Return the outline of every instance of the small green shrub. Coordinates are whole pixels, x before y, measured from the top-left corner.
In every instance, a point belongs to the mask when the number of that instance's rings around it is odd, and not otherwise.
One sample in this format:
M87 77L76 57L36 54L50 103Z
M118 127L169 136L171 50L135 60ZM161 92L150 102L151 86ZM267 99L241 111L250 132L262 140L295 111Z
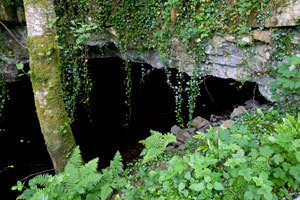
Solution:
M272 114L270 117L261 110L258 109L256 115L259 115L261 119L269 120L270 129L262 128L269 125L265 123L255 131L252 131L254 126L258 124L254 122L243 125L233 125L227 130L223 125L219 131L210 128L207 133L199 133L195 137L198 142L197 151L186 151L181 154L174 155L168 159L142 165L136 170L134 174L129 176L129 182L122 191L122 199L157 199L162 200L173 199L253 199L257 200L262 199L270 200L277 199L291 199L299 194L300 174L300 136L299 132L300 120L300 113L297 119L287 114L282 123L272 125L278 112L271 110Z
M92 160L85 164L83 164L79 148L77 146L68 163L65 168L65 171L56 175L45 174L39 175L30 180L28 184L30 188L26 188L19 180L16 186L12 187L12 190L17 190L21 191L25 189L21 195L16 199L36 200L47 199L72 200L105 200L111 195L114 189L120 189L125 183L125 179L121 177L119 171L122 169L123 165L121 161L121 156L119 152L116 153L113 160L112 160L108 169L103 169L101 173L97 171L98 163L98 158Z
M294 99L300 96L300 57L293 56L288 58L287 57L287 62L283 64L278 67L278 72L279 76L278 80L271 82L270 85L273 93L273 97L276 101L283 97L286 97Z
M151 130L150 129L151 135L151 136L144 140L140 141L145 147L146 148L142 151L142 155L144 155L143 159L143 163L145 163L156 158L165 151L166 148L169 143L176 142L176 138L173 134L169 133L164 135L159 132Z

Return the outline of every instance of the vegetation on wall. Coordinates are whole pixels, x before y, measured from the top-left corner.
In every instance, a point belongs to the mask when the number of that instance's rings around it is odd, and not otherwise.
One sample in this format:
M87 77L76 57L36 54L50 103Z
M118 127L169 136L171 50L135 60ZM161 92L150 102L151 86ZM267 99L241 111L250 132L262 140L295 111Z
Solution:
M76 106L75 100L81 103L88 105L89 91L92 85L87 72L87 55L89 50L86 43L92 32L105 32L113 28L116 34L119 50L126 54L126 51L133 48L141 51L148 50L159 50L162 58L165 62L165 66L169 68L168 58L172 56L172 49L176 43L174 38L179 39L179 42L184 45L184 49L195 62L193 76L188 80L183 80L183 76L179 75L176 82L171 83L168 78L168 83L174 91L174 99L176 103L175 113L178 123L182 126L186 126L187 122L192 119L196 100L200 95L199 86L201 82L201 76L196 68L205 66L206 57L204 52L206 39L214 37L215 32L227 34L237 34L241 35L250 33L251 29L250 25L257 24L263 24L272 9L283 3L282 1L259 0L251 1L240 0L234 1L218 1L214 0L198 1L158 0L160 1L137 1L127 0L87 1L68 0L63 2L56 1L56 8L58 17L57 22L59 29L59 38L63 54L64 78L65 101L72 120L74 117L74 110ZM125 91L128 98L127 103L130 107L130 71L128 65L124 69L127 74L127 81L124 82L126 87ZM182 97L187 95L188 109L187 107L188 117L183 116L185 112L182 106ZM166 71L166 75L170 77L170 72ZM183 88L182 82L188 82ZM127 116L130 118L130 108ZM180 72L181 67L177 66Z

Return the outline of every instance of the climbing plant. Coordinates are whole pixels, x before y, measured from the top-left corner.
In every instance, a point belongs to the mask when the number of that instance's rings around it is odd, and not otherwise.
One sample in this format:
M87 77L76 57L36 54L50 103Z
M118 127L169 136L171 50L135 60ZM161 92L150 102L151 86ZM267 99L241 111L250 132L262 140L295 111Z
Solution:
M90 92L93 84L88 74L88 48L86 41L97 27L97 26L91 24L91 18L85 18L84 15L76 15L79 13L88 13L90 4L86 1L73 1L70 0L66 1L56 1L57 10L56 10L58 18L57 19L58 35L60 43L62 66L63 71L62 80L62 85L64 93L64 99L67 112L68 112L70 121L73 122L76 118L75 114L76 106L80 104L84 105L88 111L89 109L89 104Z
M89 94L92 84L88 76L87 63L87 54L89 50L87 46L87 42L91 33L96 31L101 33L110 32L115 39L115 43L120 51L124 53L131 49L140 51L149 50L159 51L166 68L173 64L167 61L172 59L174 46L178 44L183 45L183 48L194 61L193 76L186 85L176 84L184 81L182 75L186 69L180 69L175 83L170 84L170 79L168 79L168 70L165 70L169 85L173 88L176 102L175 112L179 124L185 124L182 118L182 102L178 99L183 97L184 92L187 96L189 119L193 118L193 112L196 105L196 98L200 96L199 85L201 82L201 74L198 74L198 69L206 67L206 60L205 49L208 38L213 38L216 32L223 34L237 34L241 35L250 33L251 29L251 25L256 24L258 26L264 23L266 18L270 15L270 11L284 2L277 0L254 0L250 1L244 0L237 0L233 1L223 0L191 0L187 1L171 0L153 0L143 1L121 0L108 0L104 1L100 0L91 1L67 0L62 2L57 0L56 2L58 17L59 37L61 44L64 70L63 83L65 94L65 101L72 120L74 117L74 110L76 106L75 100L81 103L88 104ZM128 97L131 90L129 82L131 71L127 65L124 69L127 74L125 82L126 88L126 96ZM126 103L130 103L129 97ZM178 42L173 39L177 38Z

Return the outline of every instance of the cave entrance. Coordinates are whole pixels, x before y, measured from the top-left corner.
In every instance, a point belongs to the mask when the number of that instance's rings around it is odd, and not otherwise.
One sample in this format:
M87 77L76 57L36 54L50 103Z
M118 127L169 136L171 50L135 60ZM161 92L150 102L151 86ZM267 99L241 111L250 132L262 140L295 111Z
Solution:
M147 64L131 63L131 84L132 96L131 94L130 120L129 127L124 127L125 117L128 112L128 108L125 104L126 99L125 94L126 89L124 85L125 76L124 65L124 61L119 58L105 58L101 59L89 59L89 73L91 78L94 82L94 86L91 92L90 104L90 110L79 109L79 121L76 122L73 128L77 141L85 155L87 160L91 159L95 157L100 157L101 162L100 166L106 166L117 150L121 151L124 160L129 161L136 160L143 146L137 142L144 139L150 135L150 129L162 132L169 132L171 127L176 124L175 113L174 91L168 86L165 71L160 69L154 69ZM209 120L212 114L229 116L235 106L243 105L246 100L254 99L262 104L267 102L265 98L261 96L255 83L248 82L242 83L229 79L223 79L207 76L201 84L201 96L197 98L197 102L194 117L199 116L203 117ZM170 69L172 75L170 81L175 82L177 69ZM147 77L146 75L141 82L142 74L147 71L151 71ZM184 80L189 80L189 76L185 75ZM186 102L184 102L182 107L186 108ZM187 109L183 111L187 116Z
M143 146L137 142L150 136L150 129L162 132L168 132L172 126L176 124L175 113L174 92L167 84L166 76L164 70L153 69L148 65L143 65L145 70L153 70L149 73L141 84L142 64L132 63L132 88L130 127L124 127L124 119L128 109L124 102L126 100L124 83L125 73L122 69L124 61L118 58L105 58L101 59L90 59L89 64L89 74L94 82L94 86L91 92L90 105L89 109L79 106L76 111L78 118L72 127L77 142L81 147L83 156L86 161L96 157L100 157L100 167L106 167L118 149L125 161L134 161L138 156ZM5 132L0 132L0 148L1 152L0 167L0 179L5 181L0 185L6 192L4 196L8 196L13 193L9 188L17 181L31 174L52 168L51 160L46 150L35 111L32 88L28 77L23 77L20 81L13 83L8 83L10 98L5 108L4 119ZM205 77L205 81L201 85L201 96L197 100L194 117L199 116L209 119L211 114L231 113L235 105L241 105L248 100L254 98L262 103L268 102L260 94L255 84L247 82L240 88L241 83L228 79L220 79L212 77ZM175 69L170 69L173 78L177 72ZM13 169L7 169L8 165L14 165ZM188 80L188 75L184 78Z

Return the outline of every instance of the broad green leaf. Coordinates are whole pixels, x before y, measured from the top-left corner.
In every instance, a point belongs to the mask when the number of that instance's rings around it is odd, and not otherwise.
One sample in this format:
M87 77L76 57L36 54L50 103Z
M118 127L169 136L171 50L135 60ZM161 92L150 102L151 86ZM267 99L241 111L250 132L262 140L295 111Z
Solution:
M225 189L223 185L221 183L217 182L214 183L214 189L216 190L220 190L218 191L223 190Z
M245 169L241 169L238 173L238 175L243 176L245 180L249 182L249 180L250 182L252 178L251 174L253 173L251 168L247 168Z
M191 184L189 188L192 190L197 191L197 192L201 191L205 189L205 187L203 183L199 183L195 184Z
M178 187L178 191L181 192L185 187L185 183L184 182L180 182Z
M253 199L253 195L251 191L246 191L244 195L244 198L247 200L252 200Z
M275 168L274 171L274 177L277 178L284 178L285 177L285 173L283 169L279 168Z
M263 147L259 149L262 156L267 156L268 157L272 155L274 151L268 146L264 146L266 147Z
M211 181L211 177L209 176L205 176L204 179L204 181L208 183L209 182Z
M296 180L300 182L300 172L299 168L300 170L300 165L296 165L298 166L294 166L290 167L289 172L292 176L293 175Z

